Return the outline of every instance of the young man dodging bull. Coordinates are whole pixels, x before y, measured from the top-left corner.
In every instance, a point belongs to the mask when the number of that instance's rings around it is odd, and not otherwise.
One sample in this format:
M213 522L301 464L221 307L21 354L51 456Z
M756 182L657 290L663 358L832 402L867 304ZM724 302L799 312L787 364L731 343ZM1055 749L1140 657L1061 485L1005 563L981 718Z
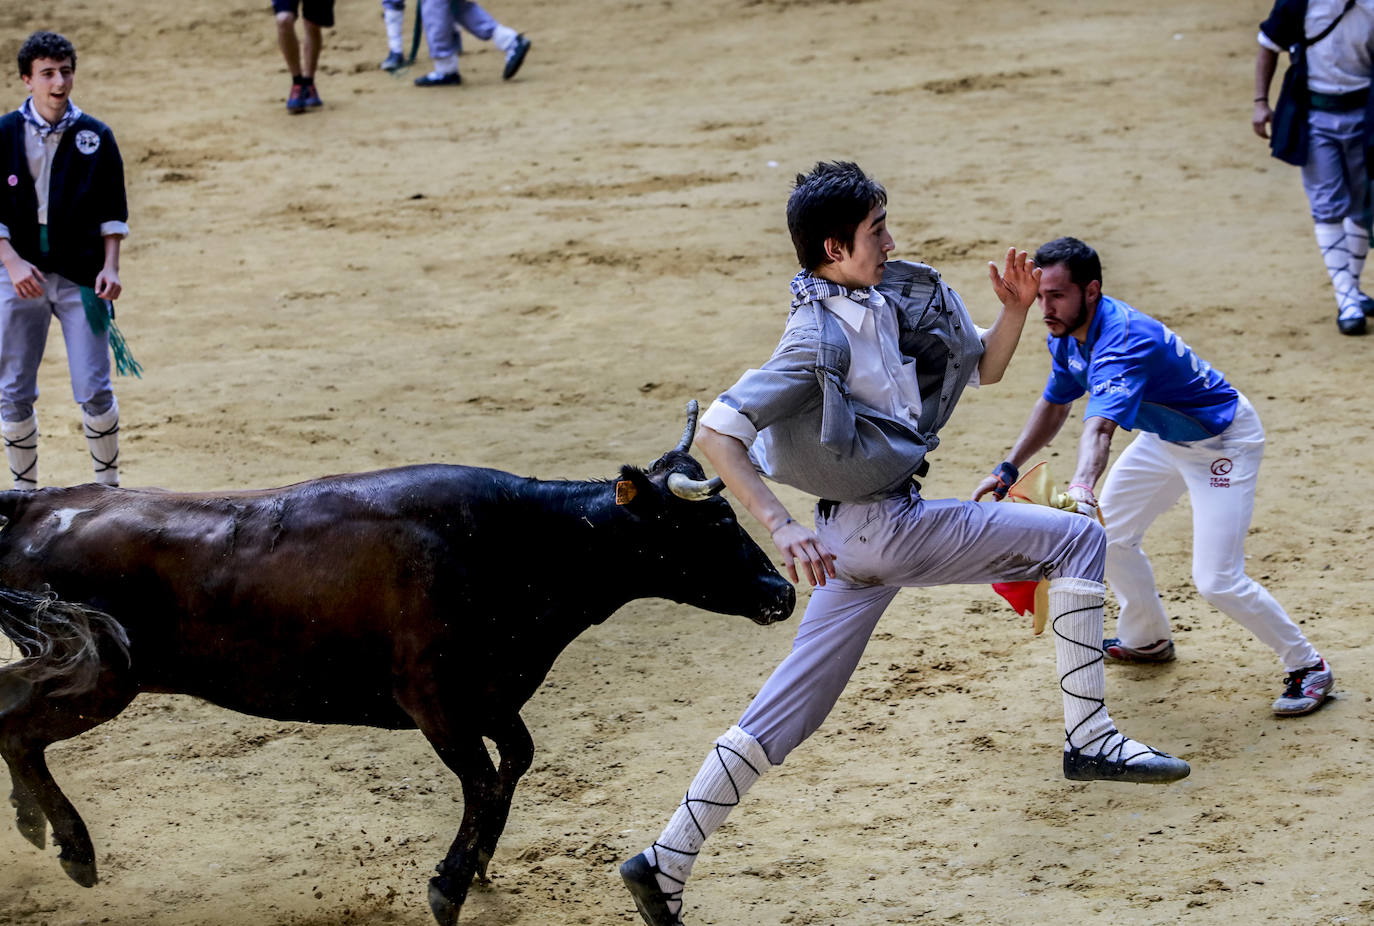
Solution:
M1097 522L1048 508L923 499L916 481L966 385L1000 381L1015 349L1041 276L1024 252L1008 251L1002 269L990 264L988 272L1002 311L986 332L975 327L956 292L926 265L887 260L895 245L887 227L887 192L852 162L821 163L797 180L787 206L788 225L802 269L791 281L791 312L779 345L766 363L745 373L704 415L697 444L741 503L768 529L794 582L801 573L815 586L792 648L736 724L717 739L669 823L654 843L620 867L643 921L653 926L680 925L683 889L703 844L762 773L777 765L821 725L856 667L876 622L901 587L1050 579L1050 602L1066 730L1062 770L1069 779L1163 783L1186 777L1188 764L1118 733L1105 707L1101 647L1104 535ZM794 519L759 474L818 496L814 531Z

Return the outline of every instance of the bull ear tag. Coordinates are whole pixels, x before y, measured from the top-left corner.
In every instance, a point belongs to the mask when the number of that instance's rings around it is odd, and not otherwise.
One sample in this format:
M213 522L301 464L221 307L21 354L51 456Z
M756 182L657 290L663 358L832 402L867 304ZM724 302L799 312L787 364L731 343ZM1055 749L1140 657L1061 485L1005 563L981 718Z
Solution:
M637 489L632 481L628 480L621 480L616 482L615 487L615 501L618 506L626 505L636 497Z

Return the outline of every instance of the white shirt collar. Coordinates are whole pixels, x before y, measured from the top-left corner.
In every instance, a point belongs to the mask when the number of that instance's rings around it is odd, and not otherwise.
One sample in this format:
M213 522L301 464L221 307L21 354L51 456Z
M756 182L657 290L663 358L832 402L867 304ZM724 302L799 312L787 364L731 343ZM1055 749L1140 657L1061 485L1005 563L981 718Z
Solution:
M882 304L882 297L876 290L872 290L867 307L863 306L844 296L831 296L822 300L822 304L853 330L857 331L861 329L864 320L868 313Z

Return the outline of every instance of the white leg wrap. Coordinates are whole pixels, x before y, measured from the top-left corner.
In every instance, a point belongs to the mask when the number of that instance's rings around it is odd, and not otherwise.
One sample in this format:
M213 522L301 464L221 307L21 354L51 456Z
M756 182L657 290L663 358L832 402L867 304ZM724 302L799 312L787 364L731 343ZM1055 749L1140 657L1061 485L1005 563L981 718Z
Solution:
M1370 230L1365 228L1352 218L1348 217L1343 220L1342 225L1346 240L1345 245L1350 257L1350 268L1358 290L1363 268L1365 264L1370 244Z
M1050 581L1049 602L1066 726L1065 751L1091 757L1101 755L1128 767L1151 764L1157 754L1152 748L1117 731L1106 709L1103 640L1103 601L1105 586L1101 583L1079 578L1059 578Z
M404 10L384 8L383 14L388 43L389 51L396 53L402 53L404 49L403 35L404 19Z
M1314 228L1316 239L1333 286L1341 318L1363 316L1359 298L1358 276L1350 249L1350 242L1343 223L1315 223ZM1367 253L1368 243L1366 239L1364 248Z
M518 34L516 30L502 24L497 23L493 33L492 40L495 47L502 52L508 51L514 44Z
M83 413L83 428L93 463L95 479L98 483L114 486L119 484L118 458L119 454L119 410L116 402L105 412L97 416L91 416Z
M658 870L657 877L660 889L669 896L668 906L675 915L680 913L682 891L703 843L725 820L744 794L771 765L761 745L740 727L733 726L717 740L676 811L657 841L644 853Z
M7 461L14 481L12 486L16 489L31 490L37 487L38 472L37 465L39 433L36 414L21 422L0 421L0 433L3 437Z
M1065 719L1067 746L1081 750L1089 755L1097 754L1106 738L1114 729L1105 705L1105 674L1103 664L1103 600L1106 587L1101 583L1079 578L1056 578L1051 581L1048 595Z

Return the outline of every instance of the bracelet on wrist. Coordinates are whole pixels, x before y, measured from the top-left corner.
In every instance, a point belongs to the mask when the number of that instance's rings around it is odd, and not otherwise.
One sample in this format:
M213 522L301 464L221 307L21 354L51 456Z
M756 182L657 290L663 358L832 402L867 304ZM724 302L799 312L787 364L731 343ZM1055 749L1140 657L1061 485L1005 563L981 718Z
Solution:
M789 524L794 523L795 519L789 516L780 524L770 531L770 536Z

